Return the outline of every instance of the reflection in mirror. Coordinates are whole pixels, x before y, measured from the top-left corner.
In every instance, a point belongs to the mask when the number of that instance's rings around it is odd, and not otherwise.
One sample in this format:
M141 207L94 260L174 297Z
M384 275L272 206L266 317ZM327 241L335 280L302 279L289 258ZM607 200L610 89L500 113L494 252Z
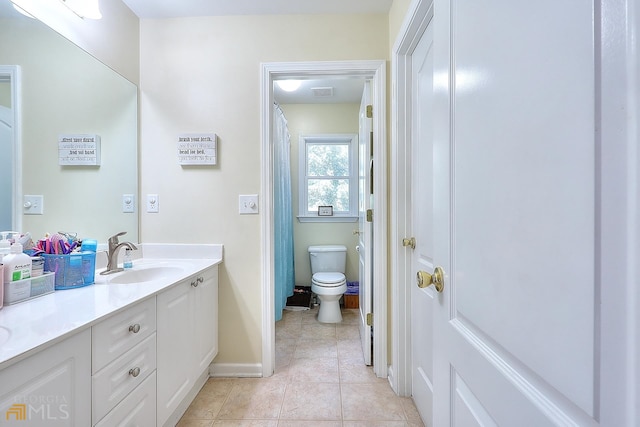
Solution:
M19 81L19 66L0 66L0 153L3 153L0 157L0 230L18 230L21 226L21 219L17 210L17 201L14 195L21 192L17 186L22 182L18 177L20 172L18 165L21 151L19 114L20 110L18 90L20 86Z
M109 236L121 231L127 231L127 241L139 242L137 206L134 213L123 213L123 194L137 195L138 182L137 163L137 91L136 86L40 22L7 10L0 6L0 65L19 65L21 70L22 150L21 194L7 193L7 189L0 189L0 200L3 205L14 196L21 207L23 194L44 196L43 215L22 215L22 232L30 231L34 238L59 231L74 232L81 238L94 238L104 244ZM60 166L58 152L58 137L63 134L95 134L101 137L101 162L99 166ZM16 161L8 147L2 146L1 156L3 160ZM2 100L7 89L0 85L0 105L4 105ZM3 218L0 230L6 228ZM12 225L19 222L12 218Z

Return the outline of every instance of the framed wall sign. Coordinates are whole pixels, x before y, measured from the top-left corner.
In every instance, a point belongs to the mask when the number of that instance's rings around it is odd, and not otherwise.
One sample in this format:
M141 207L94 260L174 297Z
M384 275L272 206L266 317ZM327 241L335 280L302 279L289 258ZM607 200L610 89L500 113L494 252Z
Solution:
M319 206L318 209L318 216L333 216L333 206Z

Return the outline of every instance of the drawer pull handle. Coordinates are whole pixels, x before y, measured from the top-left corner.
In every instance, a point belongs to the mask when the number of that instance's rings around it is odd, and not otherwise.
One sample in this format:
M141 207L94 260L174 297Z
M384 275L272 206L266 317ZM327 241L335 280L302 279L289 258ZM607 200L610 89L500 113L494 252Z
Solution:
M202 277L198 277L197 280L198 283L202 283L204 282L204 278L201 276Z
M140 374L140 368L138 367L136 367L129 370L129 375L130 375L135 378L136 377Z
M134 333L135 334L139 332L140 330L140 325L138 324L134 324L129 327L129 331Z
M197 287L198 286L198 282L199 281L195 280L191 282L191 286L193 287Z

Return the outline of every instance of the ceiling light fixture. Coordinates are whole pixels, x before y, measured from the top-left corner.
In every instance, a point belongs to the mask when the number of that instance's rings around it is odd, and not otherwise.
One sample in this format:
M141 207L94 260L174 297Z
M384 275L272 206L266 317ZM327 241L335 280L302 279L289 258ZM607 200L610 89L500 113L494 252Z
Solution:
M82 18L95 19L101 19L102 17L99 6L99 0L59 0L66 6L77 15Z
M298 80L277 80L276 82L281 89L287 92L292 92L296 90L300 87L302 81Z

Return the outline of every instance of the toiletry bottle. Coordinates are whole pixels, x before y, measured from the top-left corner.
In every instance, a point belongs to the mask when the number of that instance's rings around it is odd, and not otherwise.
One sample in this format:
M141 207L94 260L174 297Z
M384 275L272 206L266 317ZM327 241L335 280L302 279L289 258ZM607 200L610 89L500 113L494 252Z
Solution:
M26 279L31 277L32 261L30 257L22 252L22 245L19 243L14 243L11 247L11 252L3 258L4 272L4 282L11 282Z
M10 242L7 238L7 236L8 232L2 232L2 238L0 241L0 263L4 257L10 253Z
M123 260L123 267L124 269L128 269L132 268L132 264L131 251L129 248L125 248L125 252Z

